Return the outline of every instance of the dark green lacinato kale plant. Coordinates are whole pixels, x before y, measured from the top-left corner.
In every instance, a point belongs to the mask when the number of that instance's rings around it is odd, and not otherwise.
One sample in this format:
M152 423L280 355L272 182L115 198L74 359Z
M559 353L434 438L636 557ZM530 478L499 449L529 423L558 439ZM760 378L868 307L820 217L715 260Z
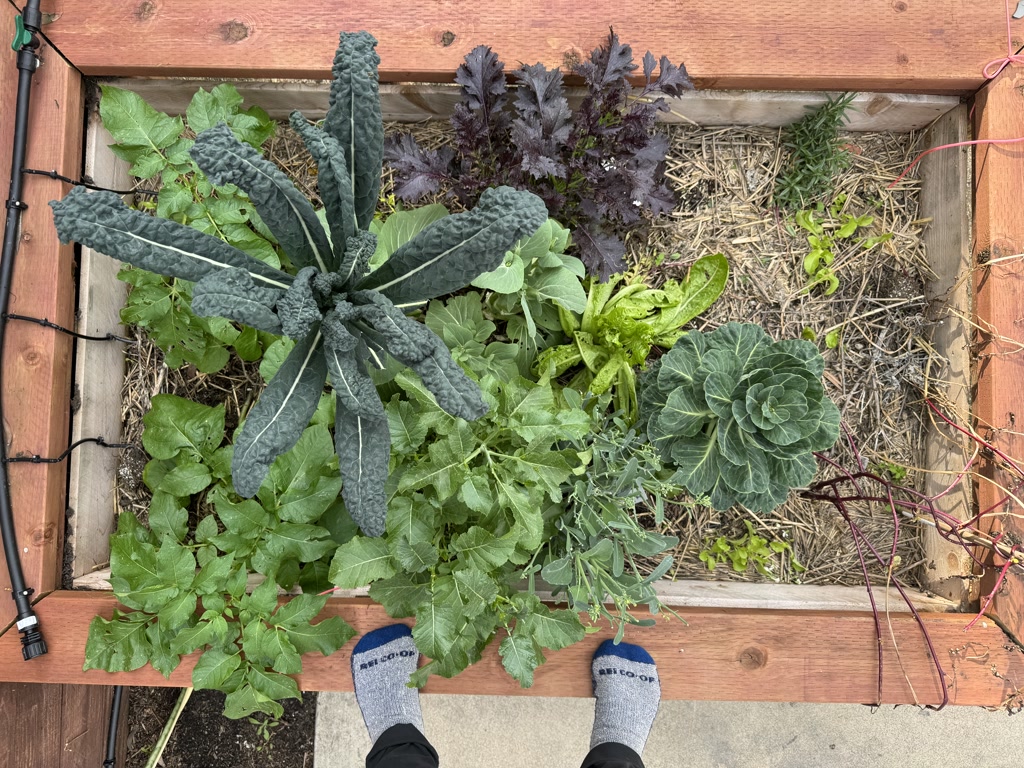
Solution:
M792 488L809 484L817 468L813 452L830 448L838 438L840 413L821 387L824 362L815 345L803 340L773 341L758 325L729 323L710 333L689 332L641 378L641 422L663 459L679 468L672 480L696 495L708 495L713 508L724 509L739 503L754 511L769 511L783 502Z
M376 39L365 33L342 33L334 65L329 109L322 130L308 124L297 111L290 120L318 164L318 185L330 231L326 232L311 204L278 168L221 124L199 134L190 154L214 185L234 184L246 193L298 273L277 270L222 241L186 226L130 210L113 193L88 193L79 187L53 206L58 234L64 242L73 240L144 269L196 283L191 307L198 316L219 316L296 340L295 346L252 409L235 441L231 473L236 493L248 498L258 492L274 459L295 445L316 409L328 375L336 396L335 440L343 481L342 495L351 516L367 535L382 535L386 516L385 483L390 453L389 424L367 366L384 367L384 352L415 371L446 412L472 421L488 410L478 388L453 359L444 342L425 326L407 317L402 310L464 287L482 273L495 269L517 239L532 234L547 218L543 202L534 195L507 187L485 190L474 209L436 221L396 251L376 271L366 272L377 241L369 230L379 194L383 147L383 130L378 89Z
M534 192L545 200L550 216L570 226L576 248L589 273L603 280L625 269L623 231L641 221L643 212L661 213L674 208L673 195L663 180L668 139L654 132L656 114L670 108L663 96L677 96L693 87L684 67L647 52L642 60L643 87L634 93L630 81L637 69L630 46L622 44L612 31L604 44L572 70L586 85L586 93L578 109L571 110L565 95L562 72L538 64L521 66L511 73L518 82L511 111L503 64L488 46L473 48L457 71L456 82L461 86L462 102L453 110L454 146L433 150L421 148L409 134L387 145L386 158L396 173L395 195L412 202L441 189L468 203L474 202L484 189L498 182Z

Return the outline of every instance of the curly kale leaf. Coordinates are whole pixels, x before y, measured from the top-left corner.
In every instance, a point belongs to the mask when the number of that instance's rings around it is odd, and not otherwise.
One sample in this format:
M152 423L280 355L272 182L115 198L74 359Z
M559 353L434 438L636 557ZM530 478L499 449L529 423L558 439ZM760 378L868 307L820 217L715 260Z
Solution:
M293 280L291 276L256 259L219 239L172 221L153 217L128 208L120 197L111 192L88 192L82 187L76 187L64 199L50 202L58 235L62 242L75 241L117 259L156 273L195 282L210 274L222 274L234 269L246 270L258 286L286 289Z
M300 267L313 266L324 272L331 272L334 266L333 255L326 235L311 204L276 165L263 157L259 151L237 139L229 127L222 123L198 135L190 153L197 165L204 171L211 182L217 185L234 184L248 194L262 219L295 264Z
M329 108L324 124L324 130L337 141L343 150L348 166L358 227L365 230L372 220L379 194L383 155L383 126L378 81L379 57L375 50L377 40L367 32L351 33L342 32L334 60Z

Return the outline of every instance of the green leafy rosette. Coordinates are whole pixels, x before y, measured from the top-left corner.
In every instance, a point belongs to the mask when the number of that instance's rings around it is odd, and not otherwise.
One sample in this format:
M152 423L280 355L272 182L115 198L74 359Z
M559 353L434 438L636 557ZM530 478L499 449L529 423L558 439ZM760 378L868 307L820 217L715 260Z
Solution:
M773 341L758 325L730 323L710 333L690 332L641 378L641 423L664 460L678 468L674 480L695 495L708 495L715 509L725 509L739 503L754 511L769 511L784 502L791 488L807 485L817 469L813 452L829 449L838 438L840 414L820 384L825 363L814 344L800 340Z

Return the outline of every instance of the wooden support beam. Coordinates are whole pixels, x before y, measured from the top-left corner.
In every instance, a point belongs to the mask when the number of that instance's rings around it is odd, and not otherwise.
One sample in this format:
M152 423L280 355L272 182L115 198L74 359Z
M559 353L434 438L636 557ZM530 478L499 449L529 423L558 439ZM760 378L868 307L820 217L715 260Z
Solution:
M970 328L966 320L972 316L971 206L972 202L971 152L969 146L932 153L921 161L920 218L931 219L923 236L927 259L933 275L925 290L928 301L929 339L939 362L928 373L928 397L934 398L960 424L969 424L971 396ZM963 441L934 416L926 434L924 492L931 496L942 496L937 505L940 510L963 521L975 514L972 484L963 481L952 493L941 495L968 463L973 446L964 447ZM924 573L925 585L935 593L960 604L964 610L977 595L976 582L969 579L975 565L964 548L945 541L934 528L927 527L922 531L926 562ZM967 105L960 105L935 122L926 135L929 148L968 140L971 136Z
M975 227L973 251L976 267L975 283L977 320L975 415L977 432L1011 457L1024 462L1024 288L1024 143L977 146L975 157ZM1012 65L981 91L975 101L975 136L979 139L1024 138L1024 68ZM1016 638L1024 641L1024 577L1011 572L993 604L993 611ZM1023 488L995 461L984 464L984 477L978 482L978 505L982 511L997 505L1010 488L1019 499ZM1024 525L1019 517L1024 512L1018 502L1000 504L986 521L989 530L1006 532L1016 544L1024 541ZM980 587L983 596L993 588L991 577ZM1003 564L997 557L993 565Z
M9 456L28 455L55 456L67 448L70 405L71 338L34 324L11 321L3 353L5 434ZM23 198L28 207L22 218L20 247L16 258L9 312L47 319L67 327L73 324L74 298L74 246L60 246L47 202L62 195L66 188L58 182L41 176L30 176L25 181ZM11 464L8 470L17 534L27 584L41 594L59 586L67 471L63 464ZM34 75L26 164L32 169L53 170L74 178L81 172L83 91L80 74L66 64L54 50L44 44L39 54L42 64ZM4 105L0 127L0 179L9 180L17 83L15 57L9 53L0 57L0 104ZM5 628L15 616L6 564L0 559L0 599L0 628ZM0 8L0 29L13 30L16 10L4 2Z
M113 686L2 683L0 687L0 719L7 724L19 723L18 727L9 727L4 739L0 740L0 765L23 768L98 768L105 758ZM122 703L118 737L117 765L124 765L127 740L127 697Z
M878 703L875 622L867 612L680 608L687 625L668 619L652 628L628 628L625 639L643 643L658 662L665 699ZM148 666L131 673L82 672L87 626L95 614L110 617L116 601L108 594L63 591L51 594L38 603L39 616L49 628L50 653L28 664L21 663L17 639L11 632L0 638L0 668L12 681L188 686L196 656L187 657L168 680ZM996 706L1019 701L1024 680L1024 656L992 622L981 622L966 635L964 614L923 614L924 622L949 681L952 704ZM495 643L480 662L452 680L432 679L426 690L431 692L585 697L591 695L589 664L596 645L611 634L605 630L563 651L548 654L549 662L537 671L535 687L524 691L502 671ZM940 697L937 675L913 617L895 614L883 621L884 679L882 703L935 703ZM351 690L350 644L332 656L306 655L299 683L304 690ZM361 634L392 622L381 607L366 599L331 600L321 616L340 615ZM890 628L900 647L898 660L890 638Z
M678 0L645 6L593 0L583 14L576 0L521 0L513 6L480 1L439 4L433 0L407 0L398 12L390 4L326 0L306 0L300 3L269 0L215 4L191 0L51 0L45 5L59 17L46 31L63 53L87 75L250 77L300 79L327 79L339 30L368 30L380 40L382 80L450 82L464 55L477 45L488 44L506 61L565 66L586 57L607 34L609 25L640 55L647 50L685 64L700 89L847 90L964 94L979 88L985 63L1006 51L1006 30L1002 4L949 0L834 0L826 5L814 0L781 0L765 3L709 3L704 0Z

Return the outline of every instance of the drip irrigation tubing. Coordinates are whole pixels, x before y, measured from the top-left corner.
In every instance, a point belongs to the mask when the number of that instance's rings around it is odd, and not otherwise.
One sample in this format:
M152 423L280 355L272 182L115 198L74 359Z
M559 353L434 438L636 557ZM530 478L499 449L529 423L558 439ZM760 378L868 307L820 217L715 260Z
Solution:
M102 765L105 768L115 768L116 762L117 736L124 689L124 686L119 685L114 687L110 715L107 738L105 759Z
M43 22L38 0L29 0L19 18L15 40L18 76L10 186L6 207L6 218L0 262L0 355L3 350L6 333L8 305L13 273L13 264L20 238L21 215L27 206L21 199L27 140L32 77L39 65L37 51L40 45L39 34ZM30 599L34 590L25 584L13 515L7 470L6 440L0 439L0 534L17 612L16 625L21 637L23 659L27 661L47 653L47 647ZM2 413L3 370L0 364L0 423L5 423Z

